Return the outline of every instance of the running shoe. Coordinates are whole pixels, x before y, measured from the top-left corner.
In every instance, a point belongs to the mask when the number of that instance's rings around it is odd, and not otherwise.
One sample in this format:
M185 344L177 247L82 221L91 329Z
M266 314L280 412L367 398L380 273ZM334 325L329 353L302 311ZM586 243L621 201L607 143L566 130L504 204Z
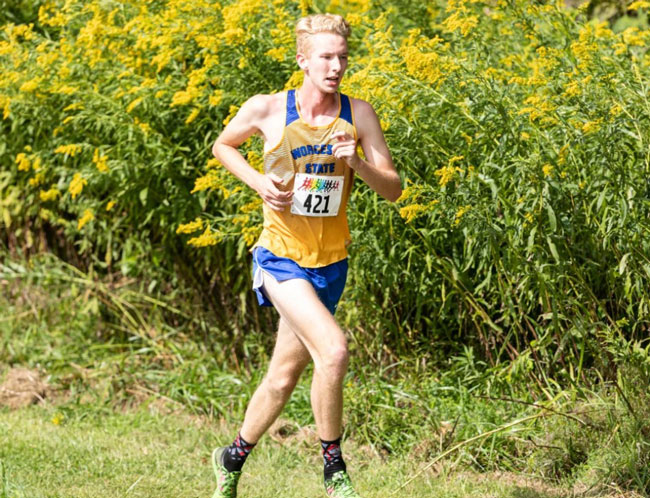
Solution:
M334 498L361 498L359 494L353 489L352 484L347 472L343 471L338 471L329 479L325 481L325 489L328 496Z
M237 487L238 481L241 475L241 471L230 472L225 467L223 463L223 459L226 448L224 447L214 449L212 456L212 465L217 481L217 487L212 498L237 498Z

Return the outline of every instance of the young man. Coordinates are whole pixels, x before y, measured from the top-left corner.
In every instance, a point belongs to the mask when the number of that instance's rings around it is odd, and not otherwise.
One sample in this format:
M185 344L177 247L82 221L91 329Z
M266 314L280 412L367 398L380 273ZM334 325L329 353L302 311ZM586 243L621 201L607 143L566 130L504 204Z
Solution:
M277 339L267 375L252 397L238 436L229 447L216 449L212 458L218 485L213 498L236 497L236 488L244 461L254 446L279 415L307 364L314 361L311 401L318 432L322 444L326 493L332 497L358 497L350 482L340 448L342 429L342 386L348 363L348 350L345 336L333 316L345 283L347 271L347 246L350 241L346 208L355 172L375 191L393 202L401 195L401 183L392 161L376 114L369 103L337 93L347 66L349 25L341 16L319 14L300 19L297 25L297 62L305 74L301 89L270 95L257 95L248 100L220 134L213 147L213 154L231 172L258 193L263 200L264 222L263 231L253 251L254 288L260 305L274 305L280 316ZM260 134L264 141L264 175L251 168L237 148L253 134ZM366 160L359 158L357 144L362 147Z

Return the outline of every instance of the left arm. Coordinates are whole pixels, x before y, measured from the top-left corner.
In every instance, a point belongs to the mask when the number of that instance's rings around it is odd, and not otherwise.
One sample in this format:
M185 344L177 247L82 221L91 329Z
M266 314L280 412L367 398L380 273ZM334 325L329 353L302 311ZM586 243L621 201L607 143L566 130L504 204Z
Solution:
M357 144L353 138L342 132L335 133L332 137L338 140L333 147L335 157L344 159L349 166L367 183L370 188L389 201L396 201L402 193L401 181L394 165L380 125L379 119L371 105L365 101L354 99L355 119L359 141L367 161L362 160L357 153Z

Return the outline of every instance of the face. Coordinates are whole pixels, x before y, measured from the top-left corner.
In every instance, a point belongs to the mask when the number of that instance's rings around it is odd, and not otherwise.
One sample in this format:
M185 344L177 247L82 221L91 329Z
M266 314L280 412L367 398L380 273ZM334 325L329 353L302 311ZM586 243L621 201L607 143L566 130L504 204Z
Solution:
M325 93L333 93L337 91L347 67L348 59L348 51L346 39L340 35L332 33L318 33L311 36L308 41L308 53L298 53L297 58L298 64L305 73L305 77L310 79L313 85Z

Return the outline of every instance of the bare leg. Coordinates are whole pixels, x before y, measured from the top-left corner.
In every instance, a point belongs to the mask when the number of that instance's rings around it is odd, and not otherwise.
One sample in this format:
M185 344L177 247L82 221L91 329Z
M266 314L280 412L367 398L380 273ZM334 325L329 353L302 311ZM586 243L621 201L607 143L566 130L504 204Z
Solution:
M341 436L342 429L342 407L343 403L342 386L348 363L347 341L341 329L332 315L319 299L310 283L302 279L293 279L278 283L274 278L264 275L264 289L281 317L281 321L289 327L314 361L314 373L311 392L312 404L320 438L324 440L334 440ZM261 417L258 412L254 416Z
M311 359L308 351L285 321L281 318L279 324L276 343L269 367L269 371L251 399L247 408L243 425L240 432L245 441L255 444L273 423L279 415L290 396L302 372Z

